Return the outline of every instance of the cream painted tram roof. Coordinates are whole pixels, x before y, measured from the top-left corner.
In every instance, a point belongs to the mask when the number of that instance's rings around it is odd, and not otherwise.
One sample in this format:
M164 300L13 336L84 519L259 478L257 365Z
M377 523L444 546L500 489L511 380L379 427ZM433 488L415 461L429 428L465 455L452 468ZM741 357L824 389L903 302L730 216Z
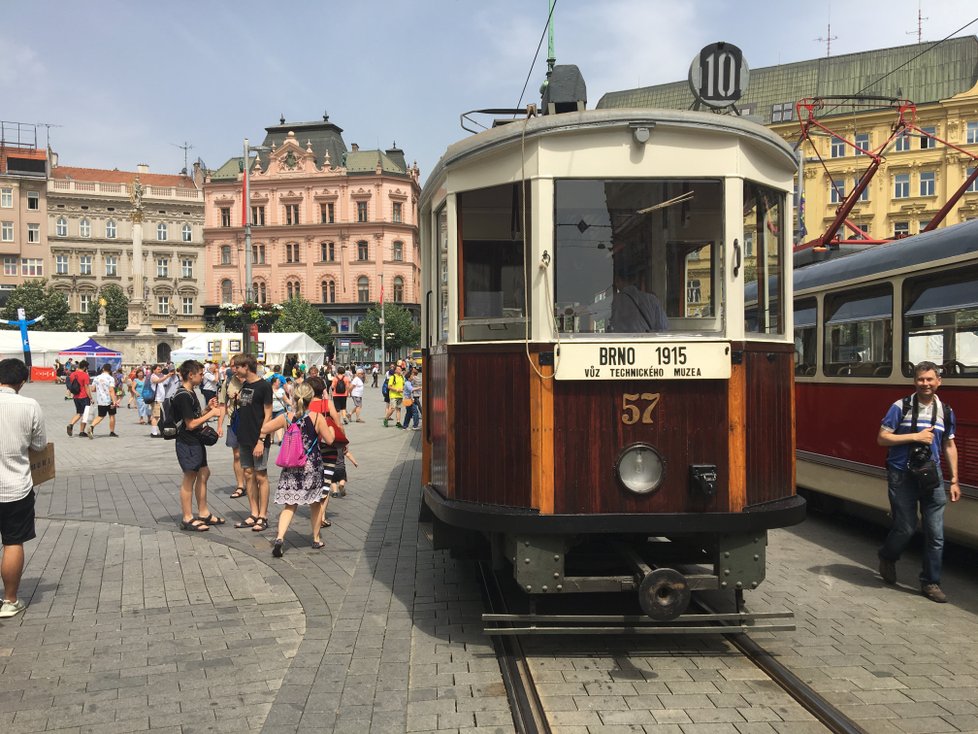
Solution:
M796 166L795 154L789 145L780 137L761 125L733 115L721 115L705 112L659 109L600 109L540 116L530 119L526 124L526 140L532 140L550 133L638 124L654 126L685 127L693 131L712 131L752 138L781 151L785 156L785 165L792 168ZM445 169L472 155L498 147L519 142L524 130L524 121L517 119L512 122L471 136L451 145L435 166L428 179L429 183L439 180L445 174Z

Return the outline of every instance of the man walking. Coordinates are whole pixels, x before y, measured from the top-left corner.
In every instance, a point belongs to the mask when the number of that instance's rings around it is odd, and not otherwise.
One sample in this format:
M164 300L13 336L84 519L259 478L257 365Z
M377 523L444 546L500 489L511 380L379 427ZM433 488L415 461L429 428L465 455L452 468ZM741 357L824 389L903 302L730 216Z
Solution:
M393 373L387 378L387 382L389 401L384 420L384 428L388 427L391 416L394 415L395 425L399 425L401 418L401 409L404 386L404 379L402 375L402 369L400 365L393 366Z
M241 465L245 476L245 485L249 501L251 514L244 521L234 524L238 528L250 528L256 532L264 531L268 525L269 484L267 471L270 436L261 433L261 426L272 419L272 390L270 384L258 376L256 357L248 354L236 354L231 362L236 376L243 383L237 401L237 425L236 430Z
M83 360L77 364L77 368L69 373L66 382L66 386L72 395L75 411L75 415L67 425L67 434L70 438L73 434L73 427L80 419L80 438L89 435L86 431L86 414L92 401L91 381L88 372L88 360ZM72 390L72 386L78 389Z
M24 542L35 538L34 511L35 496L30 471L29 449L42 450L47 444L44 419L38 403L33 399L21 396L19 392L28 379L28 370L24 362L18 359L5 359L0 362L0 423L5 428L0 433L0 541L3 547L0 570L3 586L3 598L0 604L0 618L11 618L26 609L26 603L17 595L24 568Z
M95 401L98 413L88 428L88 437L93 437L94 427L98 425L107 414L109 417L110 437L118 437L115 431L116 416L119 398L116 392L116 381L112 374L111 365L105 364L97 377L92 381L95 394Z
M958 478L958 456L954 441L955 419L950 407L942 403L937 396L941 381L937 365L926 360L915 366L915 393L892 404L883 420L878 436L878 444L888 448L887 464L888 492L893 523L883 547L879 551L879 572L885 583L896 583L896 563L909 543L917 524L918 502L925 541L922 568L919 578L923 596L942 604L948 600L940 586L944 538L943 517L947 500L941 468L940 455L942 447L951 475L949 485L951 502L959 501L961 494ZM933 487L929 485L925 477L928 469L934 477Z

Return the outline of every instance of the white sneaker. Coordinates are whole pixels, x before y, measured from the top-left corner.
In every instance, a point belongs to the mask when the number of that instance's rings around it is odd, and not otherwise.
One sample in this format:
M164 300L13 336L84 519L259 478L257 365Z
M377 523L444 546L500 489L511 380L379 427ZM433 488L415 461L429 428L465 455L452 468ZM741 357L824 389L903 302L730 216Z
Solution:
M24 611L27 605L23 600L19 599L13 602L4 600L0 606L0 618L11 618Z

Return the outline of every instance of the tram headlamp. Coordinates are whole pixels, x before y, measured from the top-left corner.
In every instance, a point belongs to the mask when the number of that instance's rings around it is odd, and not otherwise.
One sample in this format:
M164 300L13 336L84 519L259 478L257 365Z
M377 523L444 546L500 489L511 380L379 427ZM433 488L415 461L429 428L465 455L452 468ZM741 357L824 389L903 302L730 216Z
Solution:
M637 443L625 448L618 457L615 466L616 479L623 488L635 494L643 495L655 492L660 486L664 477L664 464L661 457L653 446L643 443Z

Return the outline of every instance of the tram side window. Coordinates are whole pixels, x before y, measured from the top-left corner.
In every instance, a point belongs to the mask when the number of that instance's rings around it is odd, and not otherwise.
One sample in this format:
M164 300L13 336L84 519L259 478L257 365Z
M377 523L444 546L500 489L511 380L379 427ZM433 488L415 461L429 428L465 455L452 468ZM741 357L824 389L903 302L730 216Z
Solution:
M505 340L523 339L526 329L525 319L524 236L522 232L523 221L531 222L529 204L523 212L523 200L518 183L461 193L458 197L458 213L460 225L459 257L460 279L459 304L460 338L464 341ZM526 233L526 246L529 247L529 233Z
M965 268L906 280L904 284L903 343L902 371L905 376L913 376L913 365L925 360L941 365L944 377L963 377L978 378L978 268Z
M817 303L815 298L796 301L794 305L794 335L795 357L795 376L815 376L817 369Z
M826 296L824 304L825 334L823 371L826 376L857 377L890 376L892 369L892 320L893 298L891 285L878 286Z
M437 252L438 284L438 337L441 344L448 341L449 305L448 286L449 282L448 263L448 232L447 209L443 205L436 214L437 230L436 235L438 246Z
M723 239L723 183L717 180L613 180L595 179L554 181L554 314L560 333L650 333L685 330L720 330L720 253L715 244Z
M750 181L744 181L744 231L745 241L749 236L754 243L754 256L743 256L743 263L745 295L745 326L748 332L767 334L780 334L784 332L782 239L785 231L783 193Z

